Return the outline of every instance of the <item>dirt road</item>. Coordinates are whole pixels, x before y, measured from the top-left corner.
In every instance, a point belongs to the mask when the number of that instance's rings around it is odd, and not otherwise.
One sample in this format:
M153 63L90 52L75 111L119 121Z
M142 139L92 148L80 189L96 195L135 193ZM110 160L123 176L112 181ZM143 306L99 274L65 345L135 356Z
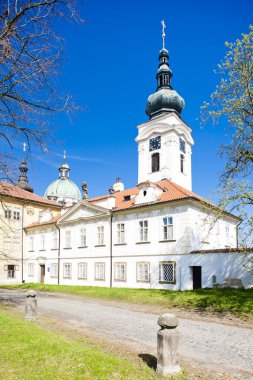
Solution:
M158 314L130 310L127 306L120 304L111 305L104 302L63 295L38 292L38 307L39 315L50 316L69 325L73 328L85 330L91 335L93 334L107 340L111 339L125 344L130 349L156 355L156 336L158 329L157 322ZM180 333L180 355L188 361L204 367L212 368L216 371L222 371L231 375L230 379L253 379L253 329L232 326L206 321L186 319L179 316L180 322L178 329ZM25 291L14 291L0 290L0 299L4 300L19 308L24 308Z

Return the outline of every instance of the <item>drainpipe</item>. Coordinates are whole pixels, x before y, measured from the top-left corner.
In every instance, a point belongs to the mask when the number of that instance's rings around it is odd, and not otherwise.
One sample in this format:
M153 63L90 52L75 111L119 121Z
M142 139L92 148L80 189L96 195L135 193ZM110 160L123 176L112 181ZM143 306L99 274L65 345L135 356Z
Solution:
M23 269L24 263L24 232L24 205L22 205L22 212L21 229L22 230L21 237L21 278L23 284L24 282L24 267Z
M60 237L61 237L60 233L60 229L57 224L57 222L55 225L59 232L58 247L58 274L57 278L58 276L57 280L58 286L60 283L60 253L61 241Z
M112 260L112 224L113 216L113 212L114 211L110 210L110 288L112 288L112 263L113 265Z

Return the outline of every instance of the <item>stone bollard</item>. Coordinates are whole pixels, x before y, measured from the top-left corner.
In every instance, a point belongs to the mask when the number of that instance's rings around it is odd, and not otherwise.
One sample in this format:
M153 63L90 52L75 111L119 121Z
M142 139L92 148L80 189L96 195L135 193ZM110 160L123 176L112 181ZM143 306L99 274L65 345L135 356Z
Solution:
M30 290L28 291L27 291L26 295L25 312L25 319L28 320L35 320L37 317L37 306L36 293L34 290Z
M180 371L179 358L178 352L179 342L179 334L176 328L179 323L178 318L173 314L163 314L158 318L157 324L162 327L157 334L157 372L164 374L162 375L172 374Z

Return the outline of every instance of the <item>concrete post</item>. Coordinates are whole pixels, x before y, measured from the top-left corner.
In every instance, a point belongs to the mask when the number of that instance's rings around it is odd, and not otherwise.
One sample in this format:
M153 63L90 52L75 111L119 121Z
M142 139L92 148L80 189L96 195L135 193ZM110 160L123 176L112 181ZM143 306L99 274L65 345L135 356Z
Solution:
M172 374L180 371L179 358L178 352L179 342L179 334L176 328L179 323L178 318L173 314L164 314L159 317L157 324L161 327L157 334L157 372L164 374L162 375Z
M37 307L36 292L33 290L28 290L26 294L27 299L26 297L25 310L25 319L28 320L35 320L37 317Z

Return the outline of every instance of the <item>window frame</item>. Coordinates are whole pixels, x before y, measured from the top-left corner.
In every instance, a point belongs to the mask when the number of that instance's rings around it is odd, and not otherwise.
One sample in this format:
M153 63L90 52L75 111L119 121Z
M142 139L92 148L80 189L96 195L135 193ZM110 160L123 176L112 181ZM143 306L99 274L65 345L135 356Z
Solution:
M27 271L28 277L34 277L34 263L28 263L28 267Z
M163 216L162 219L162 241L171 241L175 240L174 237L174 220L173 216ZM171 237L168 237L168 228L170 228L172 230ZM165 225L164 222L166 218L167 222ZM170 220L170 223L168 223L168 220ZM167 233L167 238L166 236Z
M42 233L40 235L40 249L38 250L43 251L45 250L45 235L46 234Z
M57 278L58 276L58 263L50 263L50 278ZM54 270L51 269L55 268L54 269Z
M72 264L70 263L63 263L63 278L66 279L71 279L72 277ZM68 266L70 268L67 271L68 272L66 276L66 267Z
M176 284L176 261L163 261L159 262L159 283L162 284ZM173 278L171 281L163 279L162 276L162 271L161 269L163 265L172 265L173 274Z
M115 262L114 265L114 282L127 282L127 263L125 262ZM121 272L121 267L124 268L123 272ZM120 266L119 270L118 272L117 266ZM123 274L122 278L121 275L121 274Z
M80 243L79 247L86 247L87 245L87 231L85 227L80 227L79 230L79 239L80 237L79 245ZM80 231L84 231L83 233Z
M151 155L151 171L152 173L159 172L160 170L160 153L158 152L156 152Z
M180 155L180 172L185 174L185 156L182 152Z
M87 271L88 265L86 262L81 262L79 263L78 264L78 279L83 280L87 280L88 274L88 269ZM80 276L80 271L82 267L85 268L83 272L85 274L82 276Z
M149 240L149 234L148 221L147 219L143 219L138 221L139 231L139 242L148 242ZM145 227L145 223L146 221L146 225ZM142 223L142 227L141 225Z
M105 263L103 262L95 262L94 265L94 280L97 281L105 281ZM97 277L97 267L101 267L103 272L103 278Z
M11 219L11 213L12 213L10 208L6 208L4 211L5 215L5 219Z
M67 249L68 249L72 248L72 244L71 246L72 241L70 240L72 240L71 231L70 229L66 230L65 231L65 244L64 248Z
M105 230L104 225L100 225L98 226L97 227L97 244L98 246L102 246L105 245L105 238L104 240L105 234Z
M139 283L149 283L150 281L150 262L144 261L139 261L141 262L136 262L136 282ZM139 273L139 268L140 266L144 266L145 264L147 267L148 279L144 279L139 277L140 271Z
M117 223L117 229L116 233L117 241L116 239L118 245L119 244L125 244L125 223ZM123 230L122 228L123 225Z

